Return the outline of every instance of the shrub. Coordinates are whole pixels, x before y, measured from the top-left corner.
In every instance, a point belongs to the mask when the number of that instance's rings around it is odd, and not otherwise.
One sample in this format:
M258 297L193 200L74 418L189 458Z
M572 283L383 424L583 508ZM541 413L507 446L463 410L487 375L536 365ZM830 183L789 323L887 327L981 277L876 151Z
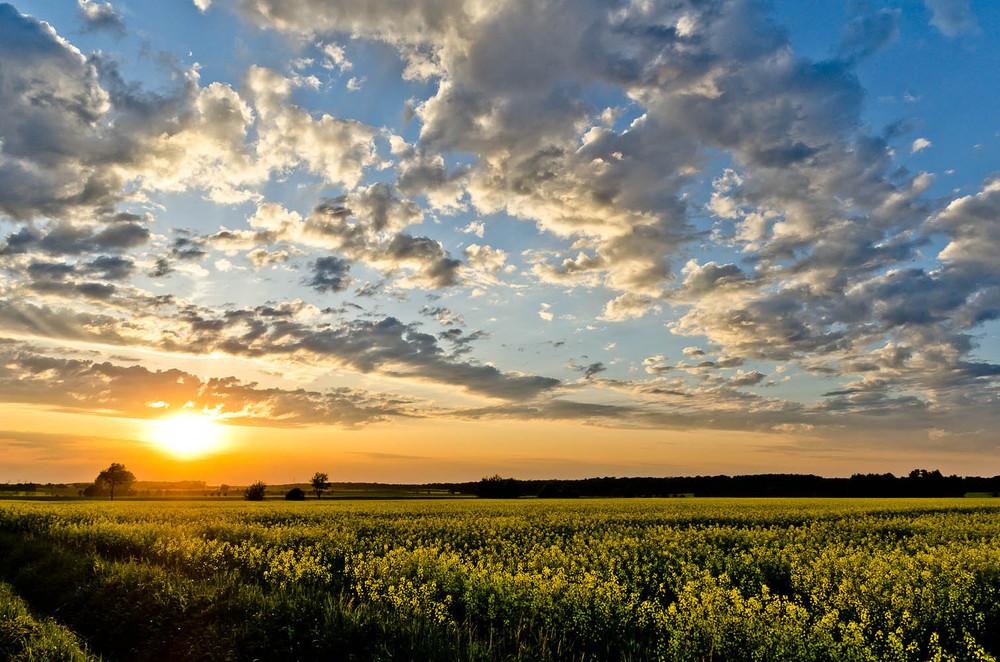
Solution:
M248 486L244 491L244 499L251 501L260 501L264 500L267 487L266 482L258 481Z
M298 488L294 488L285 493L285 499L291 501L302 501L306 499L306 494L302 489Z

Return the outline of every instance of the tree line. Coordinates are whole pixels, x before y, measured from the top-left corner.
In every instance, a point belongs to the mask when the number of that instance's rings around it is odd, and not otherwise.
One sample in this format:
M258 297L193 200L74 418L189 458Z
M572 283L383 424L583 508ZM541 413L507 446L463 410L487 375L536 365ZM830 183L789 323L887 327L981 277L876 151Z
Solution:
M945 476L938 470L915 469L905 476L896 476L891 473L854 474L849 478L828 478L810 474L772 474L671 477L609 477L566 480L520 480L498 476L486 477L477 482L432 484L436 488L449 490L454 493L476 495L482 498L514 498L522 496L545 498L608 497L676 497L689 496L712 497L962 497L969 493L981 493L994 496L1000 495L1000 476L980 477Z
M523 480L495 475L473 482L393 486L445 490L453 494L470 495L486 498L670 497L868 497L881 498L904 497L960 497L973 493L989 496L1000 496L1000 476L982 477L945 476L938 470L915 469L904 476L885 473L854 474L849 478L828 478L810 474L771 474L670 477L600 477L581 479ZM120 463L113 463L106 469L101 471L93 483L80 491L79 496L122 496L131 494L136 477ZM264 481L257 481L243 489L243 498L252 501L264 500L269 487ZM316 472L309 481L318 500L333 485L325 472ZM0 492L35 492L36 483L0 484ZM283 495L286 500L305 500L306 492L299 488L293 488ZM223 484L217 493L226 495L232 488ZM382 484L369 484L378 488Z

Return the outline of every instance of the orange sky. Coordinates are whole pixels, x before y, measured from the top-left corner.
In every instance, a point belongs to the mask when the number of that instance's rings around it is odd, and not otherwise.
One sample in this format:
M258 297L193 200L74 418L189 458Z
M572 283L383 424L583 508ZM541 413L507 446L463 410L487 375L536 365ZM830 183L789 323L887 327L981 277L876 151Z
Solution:
M251 428L224 425L221 444L193 457L180 458L157 440L157 423L144 420L45 411L40 408L0 406L0 419L24 432L16 435L0 431L1 480L48 482L88 481L112 461L123 462L141 480L206 480L210 484L239 484L259 480L274 483L304 481L316 471L326 471L334 481L415 483L472 480L496 473L524 478L720 474L806 471L832 476L864 471L907 473L911 468L933 467L966 475L994 475L995 458L930 450L917 452L902 462L891 448L880 451L823 450L823 444L791 446L787 435L735 432L621 430L562 423L510 422L499 425L470 422L417 421L349 430L320 426L298 429Z

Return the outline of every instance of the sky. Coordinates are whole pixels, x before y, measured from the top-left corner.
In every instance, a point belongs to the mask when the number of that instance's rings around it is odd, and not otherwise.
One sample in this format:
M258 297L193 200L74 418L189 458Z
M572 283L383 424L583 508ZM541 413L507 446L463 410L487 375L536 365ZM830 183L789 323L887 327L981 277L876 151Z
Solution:
M0 482L89 480L112 461L123 462L139 479L290 482L325 470L334 481L432 482L473 480L496 473L524 478L790 472L832 476L929 468L969 475L1000 475L1000 4L987 0L637 0L626 2L587 0L21 0L0 6Z

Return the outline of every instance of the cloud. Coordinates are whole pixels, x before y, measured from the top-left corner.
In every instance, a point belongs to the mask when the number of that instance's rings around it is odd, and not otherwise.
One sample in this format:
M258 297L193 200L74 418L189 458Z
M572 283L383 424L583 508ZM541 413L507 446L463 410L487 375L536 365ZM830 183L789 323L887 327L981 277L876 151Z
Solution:
M344 48L338 44L332 43L318 44L317 45L325 57L323 67L331 69L335 68L342 72L347 71L353 68L353 63L348 59Z
M118 289L107 303L110 307L101 314L20 301L0 301L0 331L38 337L151 349L161 352L192 354L215 354L252 359L268 358L334 366L364 374L371 373L404 380L435 383L491 398L529 400L556 388L562 382L554 378L501 370L493 366L453 359L438 343L436 338L389 316L376 321L350 320L336 324L312 322L318 311L300 302L220 312L177 301L172 297L156 297Z
M839 57L852 61L860 60L885 47L899 38L899 24L901 9L882 9L877 12L864 14L855 17L845 26L837 50Z
M348 275L350 267L349 262L334 256L319 257L311 264L312 274L307 284L318 292L339 292L345 290L352 282Z
M258 125L257 155L272 169L291 168L301 164L330 184L340 184L352 189L359 184L366 168L383 165L373 143L378 131L358 121L338 118L325 113L316 120L306 111L294 105L290 100L295 82L270 69L254 66L246 72L243 85L259 116Z
M736 375L730 378L728 383L732 386L736 387L751 386L757 385L767 376L755 370L747 372L739 370Z
M929 140L922 138L918 138L913 141L911 148L911 154L914 154L927 148L933 144Z
M98 82L96 68L80 51L58 36L49 24L21 14L10 4L0 4L0 27L6 36L0 42L0 134L3 140L0 156L0 177L4 182L0 195L0 212L18 220L29 220L40 217L63 218L88 212L109 215L118 201L121 179L106 163L113 147L107 143L102 123L110 108L110 98Z
M269 251L263 248L255 248L247 253L247 258L254 266L258 268L269 265L287 262L289 258L289 251L283 250Z
M507 258L507 253L501 249L497 249L487 245L471 244L464 249L464 254L470 267L484 271L492 275L496 275L504 266Z
M42 405L54 410L83 412L143 419L158 418L163 412L182 409L189 402L196 411L210 411L230 424L260 427L290 427L314 424L337 425L353 427L387 420L392 417L412 415L410 401L391 395L346 388L317 391L266 388L231 377L203 379L188 372L175 369L152 371L140 366L121 366L113 363L45 356L34 352L26 345L8 345L0 348L3 359L0 369L0 402ZM160 403L158 407L149 406L151 402Z
M434 307L428 306L424 306L419 313L422 315L432 317L438 320L442 326L461 325L465 325L465 318L460 314L455 313L446 307L438 306Z
M481 239L484 235L485 229L485 225L480 221L471 221L468 225L461 229L461 232L474 234Z
M120 13L108 2L101 2L97 0L77 0L80 14L85 23L87 31L106 31L118 36L124 36L126 32L124 21Z
M954 38L961 35L978 31L978 26L970 7L970 0L924 0L925 8L932 12L932 17L930 23L946 36Z
M611 321L621 321L641 317L647 313L653 305L653 301L651 297L629 293L621 295L610 301L606 305L599 319Z

